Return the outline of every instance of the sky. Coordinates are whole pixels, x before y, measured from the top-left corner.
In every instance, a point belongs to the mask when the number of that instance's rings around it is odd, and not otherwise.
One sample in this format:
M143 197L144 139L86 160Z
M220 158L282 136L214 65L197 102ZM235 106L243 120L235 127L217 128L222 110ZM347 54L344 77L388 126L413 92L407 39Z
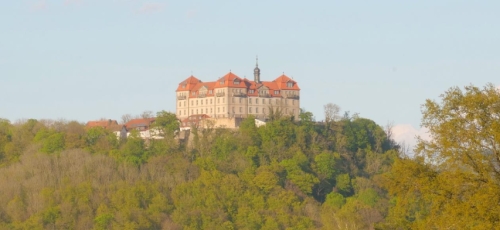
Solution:
M17 0L0 2L0 117L13 121L26 118L76 120L82 122L103 118L120 120L122 114L140 114L144 111L175 111L175 90L179 83L192 74L203 81L213 81L230 72L242 77L252 78L255 59L258 54L262 80L272 80L284 73L297 81L301 89L301 107L312 112L317 120L323 120L323 105L334 102L345 111L373 120L382 126L392 122L397 140L412 144L414 135L427 135L420 125L422 104L428 99L439 100L439 95L455 85L461 87L471 84L481 87L488 83L500 86L500 1L427 0L413 1L387 0L319 1L244 1L214 0L210 1L114 0Z

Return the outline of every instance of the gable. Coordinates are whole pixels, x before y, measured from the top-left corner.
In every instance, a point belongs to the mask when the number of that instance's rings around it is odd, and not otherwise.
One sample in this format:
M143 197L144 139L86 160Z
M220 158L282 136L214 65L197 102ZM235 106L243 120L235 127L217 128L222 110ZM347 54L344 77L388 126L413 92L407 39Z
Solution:
M263 85L261 85L261 86L256 89L259 90L269 90L269 88L267 86Z
M201 92L206 92L208 89L208 87L204 85L205 86L203 86L198 90Z

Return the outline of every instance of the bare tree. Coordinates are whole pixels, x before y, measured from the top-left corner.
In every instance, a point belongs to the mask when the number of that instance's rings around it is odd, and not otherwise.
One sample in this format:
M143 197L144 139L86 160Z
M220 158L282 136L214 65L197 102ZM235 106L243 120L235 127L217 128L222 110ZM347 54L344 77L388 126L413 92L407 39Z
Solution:
M139 116L144 119L152 118L154 115L154 113L152 111L148 110L145 111Z
M393 138L393 131L392 131L394 127L394 123L395 122L392 121L388 122L385 126L385 130L387 137L387 139L392 140Z
M125 114L121 116L121 120L122 124L124 124L131 120L132 119L132 115L130 114Z
M328 123L333 122L331 121L336 121L340 119L340 114L339 116L340 111L340 107L338 105L331 103L329 103L325 105L324 106L325 122Z

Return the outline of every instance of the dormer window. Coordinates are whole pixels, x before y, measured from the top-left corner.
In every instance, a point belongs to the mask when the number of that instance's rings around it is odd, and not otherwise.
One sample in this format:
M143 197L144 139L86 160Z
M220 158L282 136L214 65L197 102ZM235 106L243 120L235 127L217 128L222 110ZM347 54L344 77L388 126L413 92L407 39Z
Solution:
M223 81L222 79L220 82L220 85L224 85L225 83L224 79Z
M182 84L182 88L186 88L186 84Z
M287 81L287 86L288 88L292 88L293 86L293 82L289 81L288 83Z
M234 85L239 85L240 84L240 80L239 79L235 79L234 81Z
M274 93L275 94L279 94L280 93L279 90L275 90Z
M249 90L249 93L252 94L256 91L253 90Z

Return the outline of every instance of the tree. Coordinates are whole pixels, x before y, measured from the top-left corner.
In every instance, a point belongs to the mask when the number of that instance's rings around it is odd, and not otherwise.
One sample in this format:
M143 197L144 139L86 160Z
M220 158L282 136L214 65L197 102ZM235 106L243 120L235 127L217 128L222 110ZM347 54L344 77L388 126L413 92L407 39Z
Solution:
M3 119L0 118L0 163L6 159L4 158L7 158L4 151L5 145L9 142L11 142L12 138L11 129L11 125L9 120Z
M432 137L432 141L419 140L419 144L416 150L418 155L427 157L442 168L454 168L461 167L477 175L478 178L485 181L490 180L500 181L500 93L491 83L482 89L474 86L466 86L464 92L457 87L452 88L441 96L443 100L441 104L431 100L427 100L423 107L423 114L422 125L428 128Z
M157 112L157 116L155 121L153 125L152 126L157 129L164 138L173 138L175 133L175 132L179 130L180 125L179 121L174 113L171 113L163 110L159 112Z
M328 124L334 121L336 121L340 119L339 112L340 114L340 108L338 105L331 103L327 103L329 104L324 105L324 108L325 122Z
M125 114L121 116L121 123L124 124L128 122L132 119L133 119L133 116L130 114Z
M153 117L153 112L149 110L147 110L143 112L140 116L140 117L144 119L148 119Z
M139 132L136 130L132 130L130 133L129 138L128 136L127 141L123 147L121 153L123 154L120 156L124 161L137 165L139 165L147 161L148 155L147 157L147 152L145 149L145 145L144 141L140 136Z
M442 95L440 103L429 99L422 107L423 114L422 125L429 129L432 139L428 141L419 138L415 159L398 159L387 177L387 187L390 193L395 197L387 223L389 228L438 229L452 228L457 229L494 229L498 225L500 210L498 204L500 199L500 93L492 84L488 84L482 89L471 85L466 87L464 91L457 87L451 88Z

